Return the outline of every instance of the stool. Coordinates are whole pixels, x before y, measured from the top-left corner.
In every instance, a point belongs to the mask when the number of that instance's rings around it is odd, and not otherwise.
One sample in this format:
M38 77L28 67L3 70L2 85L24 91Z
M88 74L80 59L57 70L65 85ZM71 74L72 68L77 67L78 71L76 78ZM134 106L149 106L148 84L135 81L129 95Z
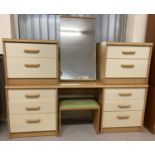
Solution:
M100 125L100 107L96 101L92 99L64 99L59 102L59 136L61 132L61 115L62 111L69 111L86 110L91 110L92 112L93 125L96 131L96 133L99 133Z

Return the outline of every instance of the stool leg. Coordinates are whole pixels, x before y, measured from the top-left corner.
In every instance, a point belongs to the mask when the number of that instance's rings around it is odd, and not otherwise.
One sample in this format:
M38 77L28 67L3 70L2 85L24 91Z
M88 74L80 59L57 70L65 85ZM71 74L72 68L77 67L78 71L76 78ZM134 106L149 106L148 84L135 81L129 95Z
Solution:
M96 109L98 110L94 110L92 111L93 119L93 125L95 129L97 134L100 132L100 109Z

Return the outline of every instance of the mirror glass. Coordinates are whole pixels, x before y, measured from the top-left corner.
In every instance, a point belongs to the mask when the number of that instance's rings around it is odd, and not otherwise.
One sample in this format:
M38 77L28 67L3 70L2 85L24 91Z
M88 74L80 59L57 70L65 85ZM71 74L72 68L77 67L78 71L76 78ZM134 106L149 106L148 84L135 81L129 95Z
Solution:
M63 17L61 17L60 20L60 62L61 80L96 80L96 50L95 31L95 19L93 18Z

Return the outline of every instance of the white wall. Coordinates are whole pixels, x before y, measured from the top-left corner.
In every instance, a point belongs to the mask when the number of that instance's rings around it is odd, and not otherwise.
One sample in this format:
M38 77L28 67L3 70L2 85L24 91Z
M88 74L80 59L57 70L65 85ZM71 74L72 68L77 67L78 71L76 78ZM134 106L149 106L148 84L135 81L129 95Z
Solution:
M8 14L0 14L0 54L4 53L3 52L2 44L1 39L2 38L11 38L12 34L11 36L11 26L10 15Z
M147 16L149 15L145 14L132 14L128 15L127 27L126 40L128 42L143 42L145 41L145 37L147 24Z

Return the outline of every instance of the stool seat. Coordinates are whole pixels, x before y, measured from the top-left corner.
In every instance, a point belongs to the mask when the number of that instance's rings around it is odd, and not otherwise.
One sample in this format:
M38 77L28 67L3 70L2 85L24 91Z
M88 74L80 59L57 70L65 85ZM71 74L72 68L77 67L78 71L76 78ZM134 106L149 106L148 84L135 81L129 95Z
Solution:
M60 111L65 110L89 110L98 109L100 108L96 101L92 99L65 99L61 101L60 100L59 106L59 110L62 110Z

